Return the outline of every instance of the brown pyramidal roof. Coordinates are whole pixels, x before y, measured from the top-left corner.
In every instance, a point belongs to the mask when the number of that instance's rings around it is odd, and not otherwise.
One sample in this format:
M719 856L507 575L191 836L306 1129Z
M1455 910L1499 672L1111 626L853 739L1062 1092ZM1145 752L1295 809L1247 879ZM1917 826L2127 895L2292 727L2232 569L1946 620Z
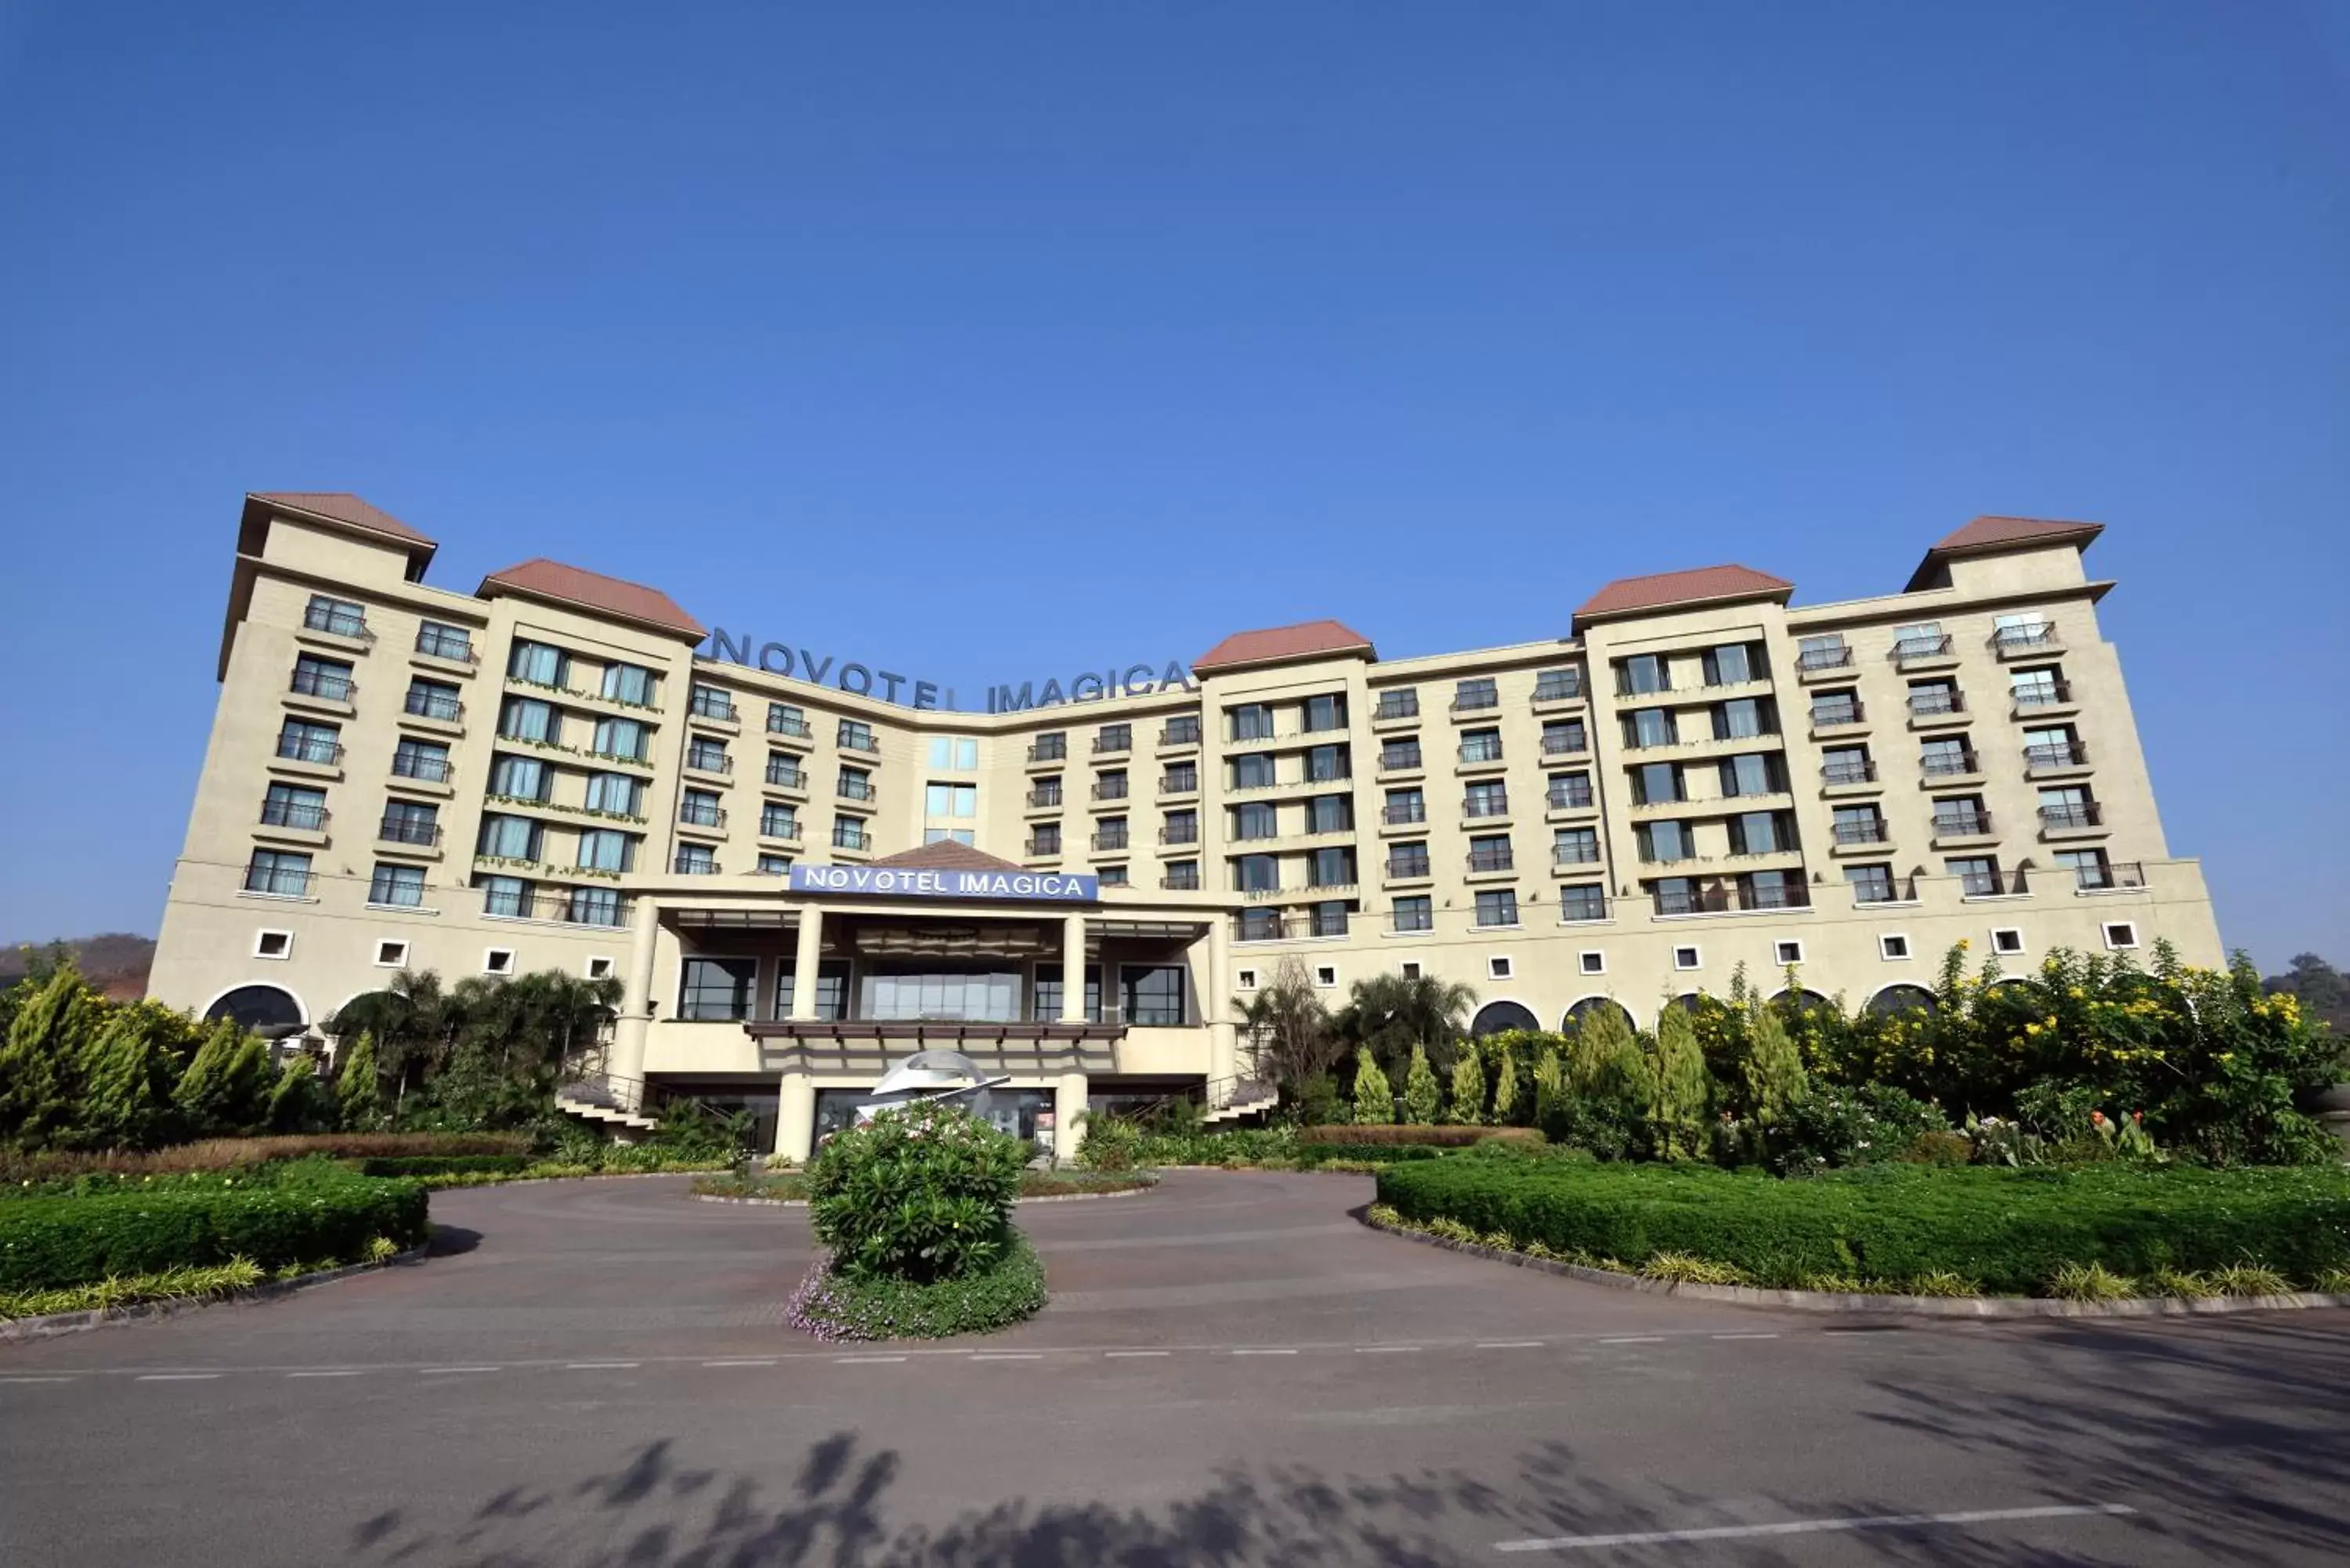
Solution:
M414 544L433 545L435 541L351 493L251 493L251 497L287 511L300 512Z
M1357 652L1376 657L1370 639L1335 619L1319 619L1277 628L1239 632L1227 637L1193 662L1196 673L1250 665L1286 662L1327 654Z
M953 840L941 840L884 857L870 863L873 867L891 868L1023 873L1027 868Z
M1783 579L1733 563L1712 566L1617 579L1604 586L1575 612L1575 622L1663 607L1763 597L1783 597L1792 594L1794 585Z
M660 590L540 557L529 560L485 576L477 593L486 599L508 592L617 617L701 641L708 630Z
M2084 551L2103 531L2103 524L2090 522L1982 514L1942 539L1930 548L1908 584L1905 592L1947 585L1947 565L1951 558L2070 544Z

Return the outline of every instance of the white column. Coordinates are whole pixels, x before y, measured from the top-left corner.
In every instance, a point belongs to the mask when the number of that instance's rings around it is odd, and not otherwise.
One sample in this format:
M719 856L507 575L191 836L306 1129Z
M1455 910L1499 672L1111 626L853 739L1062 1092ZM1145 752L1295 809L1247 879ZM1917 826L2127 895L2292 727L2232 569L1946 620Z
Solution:
M1063 947L1063 992L1060 1021L1065 1023L1083 1023L1087 1021L1085 985L1086 956L1086 921L1083 913L1072 913L1065 916ZM1103 979L1106 1003L1109 978L1106 971Z
M812 901L799 907L793 1001L790 1019L796 1021L813 1021L816 1016L816 1009L817 982L822 947L822 909Z
M1087 1104L1087 1077L1081 1072L1062 1075L1055 1080L1055 1156L1056 1160L1066 1161L1076 1158L1082 1145L1084 1132L1083 1116Z
M638 899L623 999L607 1065L608 1075L619 1081L613 1087L627 1104L634 1106L644 1075L649 1029L653 1011L652 992L660 912L657 902L648 897Z
M1211 922L1206 950L1206 974L1193 973L1193 982L1200 998L1201 1020L1209 1029L1209 1059L1206 1075L1211 1085L1223 1083L1224 1088L1211 1090L1211 1106L1236 1086L1231 1083L1242 1072L1237 1060L1237 1027L1230 1019L1231 931L1227 919L1220 916ZM1195 955L1201 950L1196 943L1191 950Z
M810 1075L802 1067L786 1068L780 1080L779 1114L777 1134L773 1157L777 1161L804 1165L812 1155L815 1126L816 1088Z

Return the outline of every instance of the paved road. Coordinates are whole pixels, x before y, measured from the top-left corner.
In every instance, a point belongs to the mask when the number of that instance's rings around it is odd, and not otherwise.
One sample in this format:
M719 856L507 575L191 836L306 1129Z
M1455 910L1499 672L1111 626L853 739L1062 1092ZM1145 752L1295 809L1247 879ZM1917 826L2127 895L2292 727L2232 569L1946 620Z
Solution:
M480 1189L436 1196L444 1254L269 1302L0 1350L0 1563L691 1565L884 1563L1031 1568L1194 1563L2341 1563L2350 1552L2350 1314L2306 1313L2158 1324L1901 1324L1860 1331L1814 1317L1654 1298L1541 1276L1367 1231L1348 1217L1370 1194L1358 1177L1177 1173L1148 1196L1026 1209L1055 1293L1044 1316L1000 1337L922 1347L819 1347L783 1325L784 1303L811 1252L801 1211L695 1204L679 1179Z

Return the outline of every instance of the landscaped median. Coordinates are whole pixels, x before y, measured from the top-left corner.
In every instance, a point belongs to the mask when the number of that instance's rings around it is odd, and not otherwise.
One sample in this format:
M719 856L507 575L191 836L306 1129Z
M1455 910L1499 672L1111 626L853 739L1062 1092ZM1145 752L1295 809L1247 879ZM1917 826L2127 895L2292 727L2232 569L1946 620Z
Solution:
M2067 1168L1866 1167L1795 1180L1690 1165L1639 1165L1492 1153L1397 1165L1379 1172L1374 1220L1538 1258L1690 1283L1902 1295L2059 1296L2077 1300L2350 1293L2350 1172L2324 1168L2166 1168L2112 1164Z
M733 1171L700 1177L691 1185L695 1197L740 1202L805 1203L811 1198L809 1174L800 1169L743 1175ZM1147 1174L1107 1175L1083 1171L1053 1171L1032 1169L1022 1172L1016 1199L1028 1200L1103 1197L1147 1189L1156 1184L1156 1178Z

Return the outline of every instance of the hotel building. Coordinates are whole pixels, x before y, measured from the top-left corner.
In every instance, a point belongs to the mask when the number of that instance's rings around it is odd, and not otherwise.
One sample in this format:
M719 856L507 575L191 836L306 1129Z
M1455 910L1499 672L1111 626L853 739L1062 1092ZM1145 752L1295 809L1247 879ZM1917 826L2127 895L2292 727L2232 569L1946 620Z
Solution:
M456 978L552 970L621 981L626 995L601 1059L565 1096L576 1112L639 1127L662 1092L754 1108L782 1157L801 1158L898 1056L923 1046L958 1050L1009 1082L1002 1114L1067 1152L1085 1107L1193 1092L1221 1118L1264 1106L1234 1026L1235 1003L1294 958L1336 1006L1353 981L1399 971L1467 982L1479 997L1476 1028L1548 1027L1612 1004L1646 1026L1670 997L1727 990L1733 971L1880 1009L1925 1004L1939 958L1960 938L2023 971L2054 947L2139 952L2164 937L2197 963L2221 957L2201 869L2166 844L2118 663L2095 613L2110 587L2084 569L2097 524L1981 517L1934 545L1898 593L1799 607L1788 581L1737 565L1618 580L1591 595L1553 640L1393 660L1335 619L1227 636L1191 665L1073 682L1089 699L985 713L914 707L774 671L831 664L719 637L658 590L539 558L490 575L470 594L426 584L434 541L348 493L247 495L219 658L220 699L150 983L158 1000L283 1031L327 1033L338 1008L410 969Z

